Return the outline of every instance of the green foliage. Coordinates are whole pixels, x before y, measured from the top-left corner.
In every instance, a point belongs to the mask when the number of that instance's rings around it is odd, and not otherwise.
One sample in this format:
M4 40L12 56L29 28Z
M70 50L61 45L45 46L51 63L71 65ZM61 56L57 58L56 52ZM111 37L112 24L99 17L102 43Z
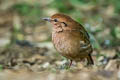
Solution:
M114 38L119 39L120 39L120 27L118 26L119 27L115 27L111 30L111 34Z
M49 5L53 8L57 8L60 12L65 13L69 13L73 11L73 7L72 6L69 2L69 0L55 0L52 2L53 3Z
M115 27L114 29L114 33L116 38L120 39L120 27Z
M72 5L77 6L90 4L95 4L99 3L99 0L69 0Z
M88 34L90 35L90 41L93 47L93 48L97 49L101 49L100 43L98 42L92 34Z
M28 15L31 11L32 6L30 6L30 5L26 3L21 3L23 4L17 4L12 7L14 8L22 15Z
M0 66L0 70L3 70L3 66L1 64Z
M42 12L39 5L37 4L35 4L31 5L33 4L24 3L20 3L15 5L14 4L13 9L15 9L15 11L17 11L21 16L25 16L26 18L25 23L35 24L35 23L39 22L41 14L42 14Z
M118 52L117 55L120 59L120 52Z
M115 12L120 13L120 0L110 0L111 4L113 4L115 8Z
M70 0L70 2L74 5L80 5L85 4L89 2L89 0Z
M41 12L39 8L40 8L39 5L36 4L32 5L27 3L19 3L21 4L17 4L12 7L22 15L25 16L29 15L28 16L38 15L42 13Z

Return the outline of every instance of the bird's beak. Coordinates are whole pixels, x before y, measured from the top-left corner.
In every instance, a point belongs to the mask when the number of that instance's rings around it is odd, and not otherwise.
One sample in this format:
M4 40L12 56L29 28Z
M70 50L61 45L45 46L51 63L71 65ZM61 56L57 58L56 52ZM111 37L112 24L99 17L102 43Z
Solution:
M51 18L41 18L44 20L50 22L51 20Z

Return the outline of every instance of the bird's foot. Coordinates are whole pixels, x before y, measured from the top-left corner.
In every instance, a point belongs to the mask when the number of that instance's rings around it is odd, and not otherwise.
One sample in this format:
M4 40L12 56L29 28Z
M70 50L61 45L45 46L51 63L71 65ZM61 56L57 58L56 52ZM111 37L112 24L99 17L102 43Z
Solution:
M72 64L72 60L70 60L69 64L68 62L60 66L60 69L66 69L67 70L68 68L69 70Z

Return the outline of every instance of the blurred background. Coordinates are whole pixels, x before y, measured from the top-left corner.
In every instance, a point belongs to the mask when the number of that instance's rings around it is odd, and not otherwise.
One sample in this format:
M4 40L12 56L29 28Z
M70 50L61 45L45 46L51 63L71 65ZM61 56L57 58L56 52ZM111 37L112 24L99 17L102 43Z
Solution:
M18 69L25 69L27 68L32 70L41 72L42 71L55 72L60 70L64 68L66 63L69 61L65 59L65 58L59 55L54 48L51 42L51 37L52 25L42 20L43 17L49 17L54 14L57 13L63 13L68 15L84 26L89 33L91 42L93 46L94 50L93 55L92 53L95 63L95 67L92 69L86 69L91 71L92 73L95 69L96 73L99 69L111 71L118 71L118 75L117 77L113 75L115 79L110 79L113 80L120 79L120 70L118 68L120 64L120 0L0 0L0 70L3 70L7 68ZM76 63L73 63L73 69L80 69L82 65L76 65ZM98 79L97 77L97 80L107 80L105 79ZM102 71L106 74L111 72L106 72ZM60 67L58 67L62 65L64 66ZM103 74L102 72L99 74ZM79 73L82 74L82 72ZM87 80L86 77L85 80Z

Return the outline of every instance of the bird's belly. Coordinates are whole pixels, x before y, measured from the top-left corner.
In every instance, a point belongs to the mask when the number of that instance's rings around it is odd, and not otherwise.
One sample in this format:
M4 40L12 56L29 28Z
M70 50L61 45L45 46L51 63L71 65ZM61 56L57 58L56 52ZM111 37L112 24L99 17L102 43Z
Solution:
M71 43L71 39L66 36L63 36L55 34L53 36L52 34L52 39L54 46L59 53L64 56L70 59L76 60L74 59L81 59L79 58L85 56L85 54L82 55L79 50L80 47L77 41L74 41L74 44L73 41Z
M71 51L71 44L70 46L68 39L67 41L65 37L63 37L55 36L57 37L53 36L54 37L53 40L54 47L56 48L59 53L69 54Z

